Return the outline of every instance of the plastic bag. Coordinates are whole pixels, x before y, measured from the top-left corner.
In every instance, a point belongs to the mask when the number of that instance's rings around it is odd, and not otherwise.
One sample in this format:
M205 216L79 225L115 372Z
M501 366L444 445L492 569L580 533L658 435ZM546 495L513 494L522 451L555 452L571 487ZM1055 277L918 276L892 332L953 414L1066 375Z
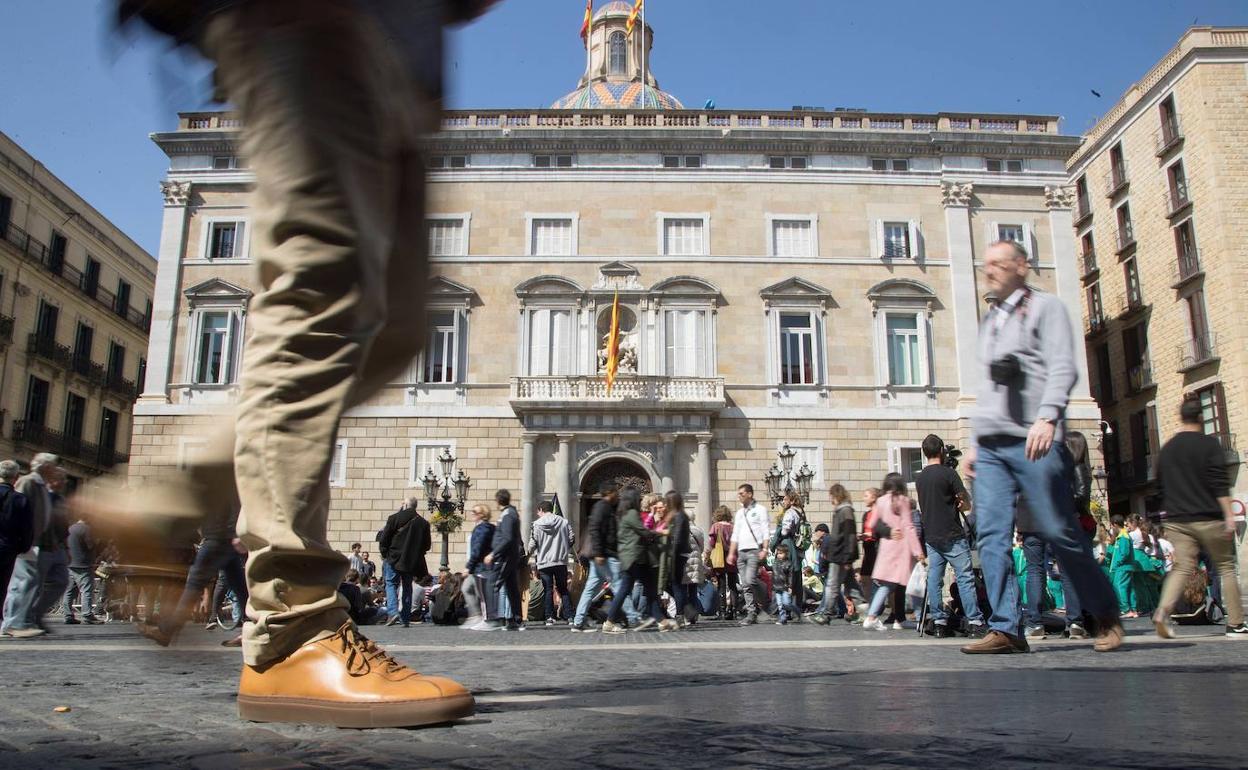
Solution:
M927 567L921 563L917 563L914 568L909 579L905 592L907 596L917 599L921 599L925 596L927 585Z

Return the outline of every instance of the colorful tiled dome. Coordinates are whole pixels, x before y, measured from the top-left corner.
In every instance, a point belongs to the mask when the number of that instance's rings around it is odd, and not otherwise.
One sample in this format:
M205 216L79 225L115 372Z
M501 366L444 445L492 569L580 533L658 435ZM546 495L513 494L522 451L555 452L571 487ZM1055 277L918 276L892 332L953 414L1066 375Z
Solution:
M599 81L569 93L552 104L551 109L642 109L642 87L640 82L603 82ZM685 109L683 105L674 95L648 85L645 96L645 107L669 110ZM626 3L613 3L613 5L629 5Z

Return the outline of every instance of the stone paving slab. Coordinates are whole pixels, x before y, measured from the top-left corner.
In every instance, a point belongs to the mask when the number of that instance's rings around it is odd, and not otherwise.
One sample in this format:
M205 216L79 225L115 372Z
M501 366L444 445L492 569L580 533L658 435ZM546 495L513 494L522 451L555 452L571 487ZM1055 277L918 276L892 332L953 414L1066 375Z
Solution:
M964 656L955 640L921 639L913 631L877 633L846 625L739 628L714 622L672 634L570 634L564 626L485 634L430 626L365 630L420 670L456 676L475 690L481 703L476 717L451 727L362 731L239 722L234 705L239 653L216 645L226 634L188 628L179 648L158 649L118 623L99 627L54 627L50 639L0 641L0 662L6 673L0 688L0 767L129 768L167 767L218 768L524 767L559 768L759 767L772 768L937 766L944 767L1244 767L1238 726L1248 711L1248 644L1216 635L1213 627L1183 629L1181 640L1157 641L1146 622L1132 622L1125 652L1093 653L1090 643L1056 639L1037 643L1029 656ZM52 712L59 704L73 707L67 715Z

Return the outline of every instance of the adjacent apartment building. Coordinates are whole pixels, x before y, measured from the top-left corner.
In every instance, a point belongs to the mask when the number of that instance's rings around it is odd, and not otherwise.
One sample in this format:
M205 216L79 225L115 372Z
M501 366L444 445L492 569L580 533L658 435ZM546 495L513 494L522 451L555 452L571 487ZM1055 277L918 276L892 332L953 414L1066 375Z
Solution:
M73 482L109 471L124 472L128 459L133 407L144 372L157 261L5 134L0 133L0 456L26 462L35 452L50 451L61 455Z
M1240 472L1248 430L1248 280L1248 151L1248 28L1193 27L1091 130L1068 163L1076 196L1075 226L1086 306L1084 327L1093 393L1103 411L1102 450L1110 511L1143 513L1156 493L1154 461L1159 447L1177 428L1179 402L1193 394L1204 406L1204 430L1222 441L1238 501L1248 500L1248 483Z
M601 6L591 25L589 66L574 90L545 108L450 111L428 145L430 200L426 214L434 273L424 289L430 332L426 350L393 385L344 419L332 472L331 542L369 541L401 496L423 495L421 479L446 449L472 481L471 501L489 501L498 487L511 489L527 522L538 501L556 494L574 522L586 515L599 482L608 478L650 490L680 489L704 525L717 504L735 505L735 488L744 481L764 489L763 478L786 443L813 476L810 513L818 521L831 516L827 487L841 481L856 496L894 469L912 479L922 463L918 444L929 431L964 444L979 377L974 343L985 304L981 257L994 239L1014 238L1032 255L1032 282L1063 297L1078 328L1081 291L1066 162L1079 143L1047 115L873 113L857 109L770 111L685 110L640 60L654 33L625 35L628 2ZM238 121L230 113L191 113L153 139L170 157L149 366L136 417L131 476L140 480L195 453L205 430L232 409L254 280L250 248L249 169L238 153ZM622 306L623 372L609 395L603 379L603 340L616 294ZM1099 414L1082 376L1068 415L1078 428L1095 431ZM466 533L453 546L462 556Z

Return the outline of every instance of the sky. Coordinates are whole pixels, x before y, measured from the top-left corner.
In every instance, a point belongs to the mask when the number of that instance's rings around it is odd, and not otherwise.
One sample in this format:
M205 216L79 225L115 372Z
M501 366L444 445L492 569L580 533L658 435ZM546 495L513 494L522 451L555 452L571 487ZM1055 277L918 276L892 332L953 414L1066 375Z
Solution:
M1193 25L1248 25L1247 0L958 0L649 0L646 20L656 32L651 67L662 87L693 108L712 100L720 109L786 109L796 105L915 112L1015 112L1060 115L1064 134L1082 134ZM175 52L154 36L115 34L108 13L115 0L3 0L0 11L5 43L0 48L0 128L148 251L156 254L161 214L158 186L168 163L148 134L174 128L177 111L204 108L209 69L189 54ZM456 108L542 108L574 88L585 64L579 33L584 0L505 0L482 19L452 31L447 59L448 106Z

